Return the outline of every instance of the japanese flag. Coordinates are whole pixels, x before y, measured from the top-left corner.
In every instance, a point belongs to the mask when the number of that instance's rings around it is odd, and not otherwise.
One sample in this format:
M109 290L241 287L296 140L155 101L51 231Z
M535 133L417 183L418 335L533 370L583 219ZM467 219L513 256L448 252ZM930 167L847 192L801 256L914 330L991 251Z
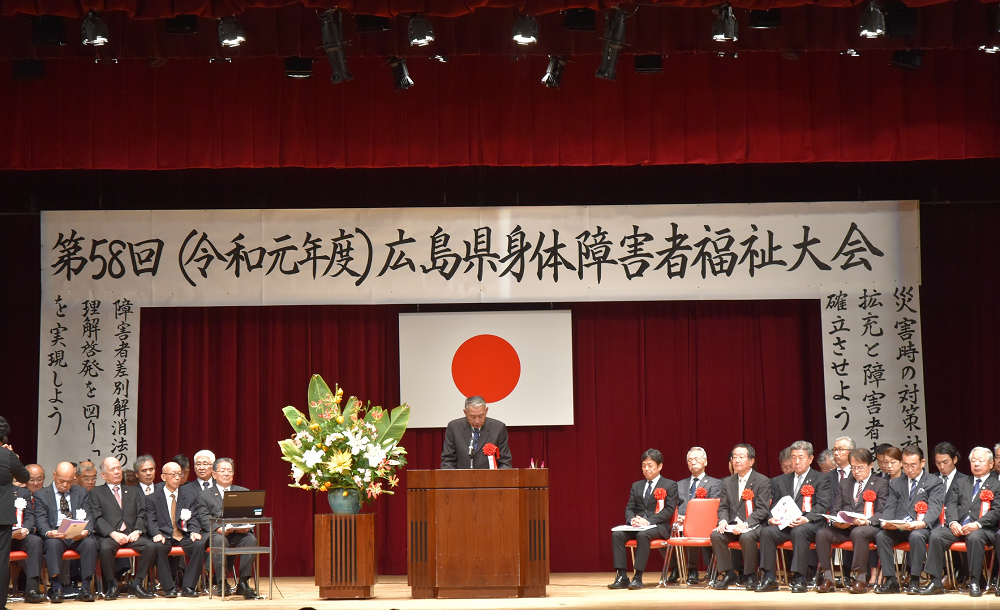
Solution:
M497 419L509 426L573 425L572 336L571 311L532 311L528 312L483 312L399 314L401 400L412 407L409 428L445 427L449 421L461 417L465 397L479 395L486 400L491 418Z

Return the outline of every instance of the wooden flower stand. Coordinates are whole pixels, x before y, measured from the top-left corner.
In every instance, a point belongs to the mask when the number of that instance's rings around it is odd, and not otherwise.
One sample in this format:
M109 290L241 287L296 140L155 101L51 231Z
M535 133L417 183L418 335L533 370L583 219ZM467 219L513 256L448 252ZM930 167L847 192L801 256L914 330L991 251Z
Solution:
M315 583L319 588L319 597L325 599L371 598L377 578L377 560L375 542L375 514L344 515L320 514L314 516Z

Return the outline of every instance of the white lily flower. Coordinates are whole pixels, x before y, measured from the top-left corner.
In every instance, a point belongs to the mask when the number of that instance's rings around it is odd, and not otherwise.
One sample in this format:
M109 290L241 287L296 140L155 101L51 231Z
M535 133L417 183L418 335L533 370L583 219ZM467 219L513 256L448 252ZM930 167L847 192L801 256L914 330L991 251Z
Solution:
M310 449L303 453L302 460L307 467L311 468L322 461L324 457L324 453L315 449Z

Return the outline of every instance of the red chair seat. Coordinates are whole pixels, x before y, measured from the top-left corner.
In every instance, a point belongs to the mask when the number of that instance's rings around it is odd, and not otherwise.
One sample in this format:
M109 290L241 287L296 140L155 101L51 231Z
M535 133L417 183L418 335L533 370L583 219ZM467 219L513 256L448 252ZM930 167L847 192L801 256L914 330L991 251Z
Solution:
M139 557L140 553L133 549L129 548L121 548L117 550L115 557L118 558L132 558Z
M650 549L661 549L669 546L666 540L662 539L655 539L650 541ZM175 547L171 550L170 555L183 555L183 549L180 547ZM630 540L625 543L626 547L636 548L637 544L635 540ZM176 550L180 550L180 553L175 553Z
M24 551L11 551L9 561L14 562L12 561L27 560L27 553Z
M910 552L910 546L908 542L906 542L896 545L893 546L893 549L906 552Z
M66 550L63 554L63 560L78 560L82 557L76 552L72 550Z
M703 546L711 546L711 538L679 537L667 539L667 543L673 546L682 546L686 547Z
M168 552L168 556L183 556L185 555L183 547L175 546Z
M967 552L967 546L965 542L956 542L951 545L950 550L958 552Z

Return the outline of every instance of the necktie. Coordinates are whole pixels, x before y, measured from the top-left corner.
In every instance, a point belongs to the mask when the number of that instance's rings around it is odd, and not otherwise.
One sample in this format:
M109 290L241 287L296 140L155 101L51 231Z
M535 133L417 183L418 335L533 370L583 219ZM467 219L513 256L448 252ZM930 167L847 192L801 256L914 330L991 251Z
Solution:
M203 490L208 488L210 486L210 482L208 481L203 481L202 484L202 488Z
M856 490L854 498L854 503L856 506L860 502L863 488L864 487L860 481L854 485L856 485Z
M182 534L177 525L176 510L176 494L171 493L170 515L172 523L172 536L174 540L182 540Z
M841 469L840 472L840 480L842 481L847 478L847 472L845 469Z
M910 484L909 495L909 499L912 500L915 492L917 480L915 479L911 479Z
M647 481L646 487L643 495L644 501L648 501L649 496L651 491L652 481Z
M149 495L151 494L153 490L152 486L148 486L144 488L145 495Z
M473 447L474 451L478 449L478 445L480 438L480 429L476 428L473 431Z
M122 501L118 486L116 485L114 486L113 487L113 492L116 500L120 508L122 507Z
M68 517L70 516L70 507L66 497L66 493L60 493L60 502L59 509L62 514Z
M698 484L698 479L693 477L689 492L689 500L694 497Z
M800 475L796 475L795 480L793 494L793 496L798 494L802 481L802 476Z
M979 493L982 481L982 480L977 478L973 489L972 500L976 499Z

